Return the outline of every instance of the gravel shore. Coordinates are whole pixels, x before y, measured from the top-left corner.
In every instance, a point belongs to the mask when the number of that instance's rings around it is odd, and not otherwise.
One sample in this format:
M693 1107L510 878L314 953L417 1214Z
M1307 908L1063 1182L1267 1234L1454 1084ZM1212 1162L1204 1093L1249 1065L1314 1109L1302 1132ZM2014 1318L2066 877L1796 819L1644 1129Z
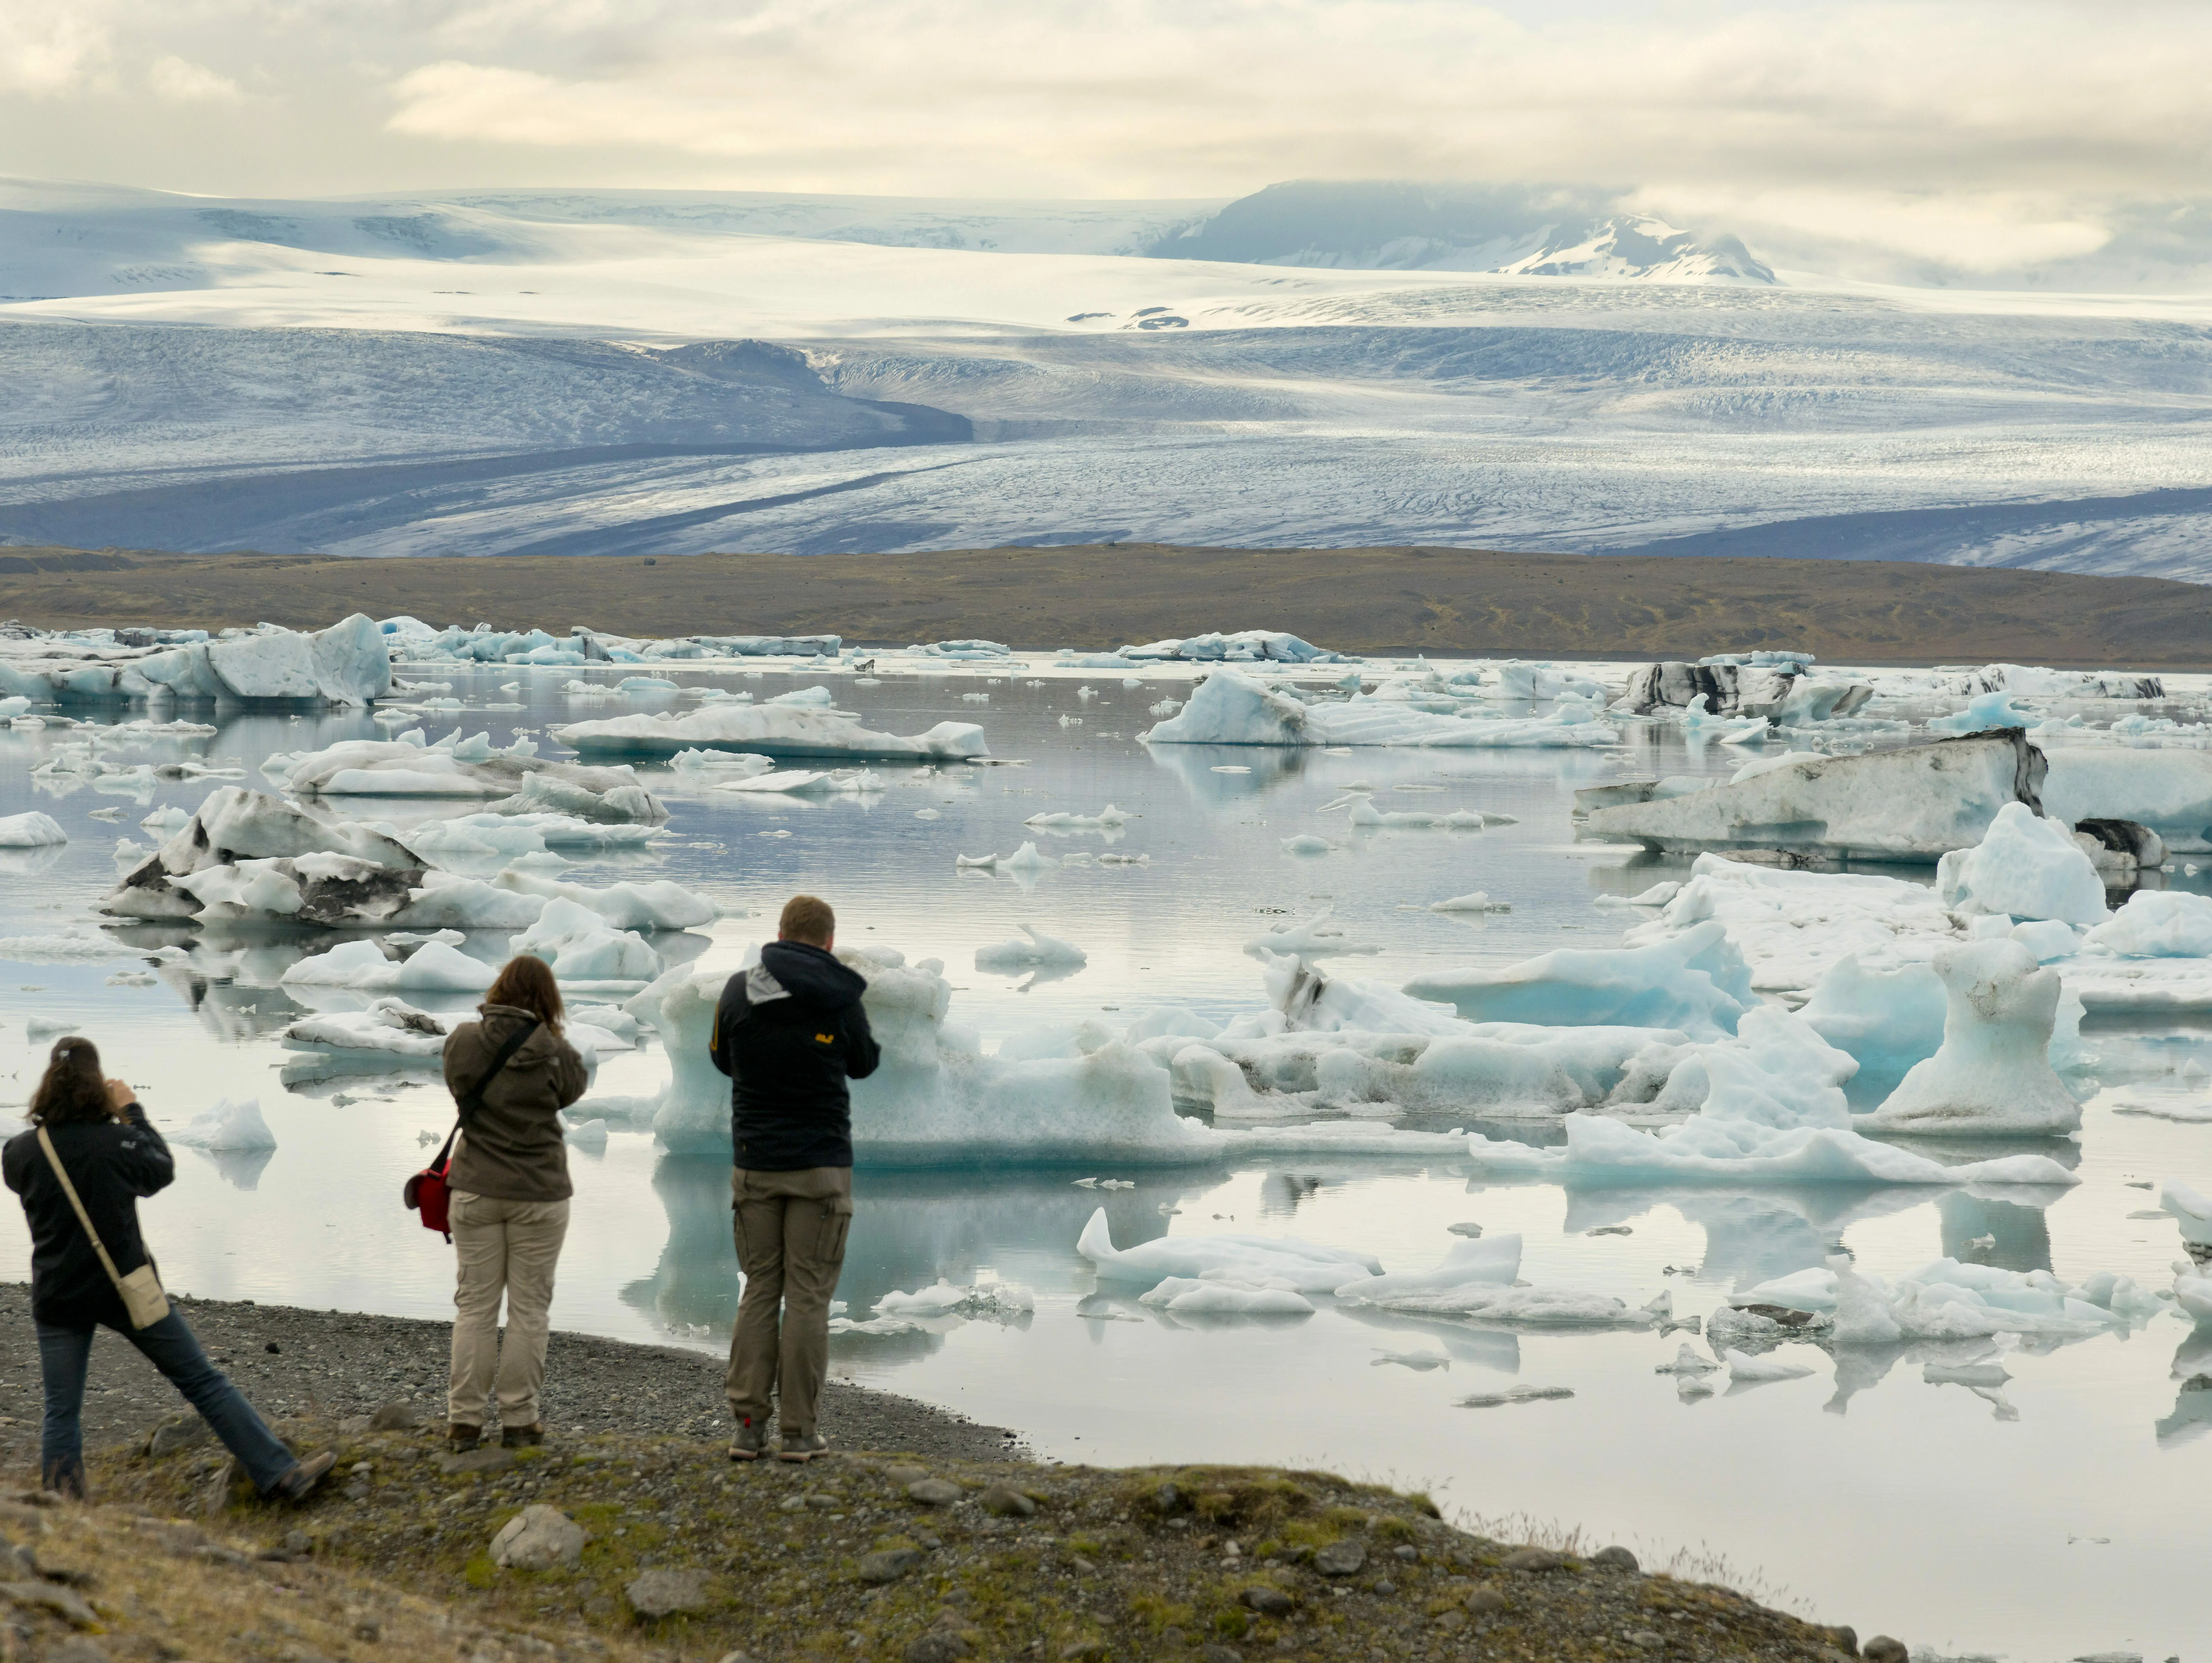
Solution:
M393 1400L408 1399L426 1424L443 1421L451 1329L441 1322L191 1298L175 1302L207 1350L268 1418L301 1415L334 1421L369 1413ZM549 1346L545 1411L552 1431L710 1439L727 1434L721 1359L702 1353L556 1332ZM842 1446L896 1449L953 1459L1002 1460L1019 1454L1014 1434L888 1393L831 1381L824 1388L823 1428ZM87 1448L143 1439L156 1424L191 1412L172 1387L121 1338L103 1329L95 1339L84 1411ZM43 1397L27 1284L0 1283L0 1332L9 1337L0 1363L0 1468L35 1477Z

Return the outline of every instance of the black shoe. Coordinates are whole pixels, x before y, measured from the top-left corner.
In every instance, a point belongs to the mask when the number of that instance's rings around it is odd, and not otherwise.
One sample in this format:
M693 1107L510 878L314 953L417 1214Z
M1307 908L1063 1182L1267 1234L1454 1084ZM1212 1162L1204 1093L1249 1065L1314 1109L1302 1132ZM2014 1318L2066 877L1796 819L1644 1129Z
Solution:
M507 1448L541 1445L544 1442L545 1429L542 1422L525 1425L502 1428L501 1446Z
M84 1502L87 1495L84 1470L81 1459L51 1463L43 1469L40 1485L44 1490L73 1501Z
M450 1450L455 1453L465 1453L476 1449L482 1441L482 1427L456 1422L449 1423L447 1440Z
M307 1499L337 1464L337 1457L334 1452L325 1451L297 1465L272 1487L271 1496L295 1504Z

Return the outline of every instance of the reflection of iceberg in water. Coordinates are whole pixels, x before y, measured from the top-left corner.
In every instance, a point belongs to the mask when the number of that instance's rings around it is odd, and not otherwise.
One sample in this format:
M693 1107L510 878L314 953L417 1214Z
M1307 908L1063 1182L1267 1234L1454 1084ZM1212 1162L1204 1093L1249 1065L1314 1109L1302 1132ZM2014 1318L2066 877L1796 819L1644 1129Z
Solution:
M855 1211L837 1295L855 1319L866 1319L885 1293L925 1289L941 1279L964 1286L986 1269L1007 1280L1061 1289L1088 1265L1073 1251L1084 1223L1102 1205L1124 1245L1164 1235L1168 1222L1158 1209L1192 1193L1188 1187L1158 1181L1109 1193L1073 1185L1067 1173L945 1171L891 1173L862 1171L855 1184ZM741 1290L732 1229L729 1162L723 1157L663 1154L654 1169L652 1185L667 1215L669 1234L653 1272L622 1290L622 1299L662 1328L728 1340ZM941 1336L847 1336L837 1341L839 1356L864 1354L872 1361L899 1356L917 1340L933 1350Z
M2181 1382L2172 1413L2155 1423L2156 1439L2160 1448L2177 1448L2193 1441L2212 1429L2212 1374L2197 1374Z
M1176 775L1187 792L1200 804L1219 807L1257 797L1276 785L1299 776L1306 765L1304 747L1212 745L1148 746L1147 753L1152 763ZM1237 773L1215 773L1216 767L1237 768Z
M1944 1256L2020 1272L2053 1270L2052 1249L2045 1208L1963 1192L1954 1192L1937 1198L1936 1205L1942 1221L1942 1245Z
M732 1233L730 1164L725 1158L669 1154L660 1156L651 1181L668 1217L669 1233L653 1272L623 1288L621 1300L665 1330L707 1329L725 1344L732 1330L741 1290Z
M1565 1228L1570 1234L1629 1221L1663 1205L1706 1231L1706 1249L1698 1272L1702 1279L1730 1279L1738 1291L1762 1282L1823 1265L1841 1245L1845 1229L1855 1223L1898 1213L1928 1204L1929 1196L1904 1188L1877 1189L1824 1185L1784 1190L1734 1191L1681 1187L1568 1192Z
M228 980L213 980L185 965L171 962L158 966L155 974L176 992L212 1037L223 1043L237 1044L279 1032L306 1014L305 1009L275 986L252 986Z
M1335 1314L1397 1335L1416 1335L1437 1340L1454 1362L1463 1362L1500 1373L1517 1375L1521 1364L1519 1336L1512 1331L1478 1327L1463 1320L1391 1312L1370 1306L1338 1306Z
M276 1153L272 1147L245 1150L199 1150L200 1156L212 1162L224 1180L240 1191L252 1192L257 1189L259 1177Z
M1268 1174L1261 1182L1261 1212L1263 1218L1293 1218L1301 1204L1315 1197L1323 1187L1325 1180L1316 1175L1277 1172Z

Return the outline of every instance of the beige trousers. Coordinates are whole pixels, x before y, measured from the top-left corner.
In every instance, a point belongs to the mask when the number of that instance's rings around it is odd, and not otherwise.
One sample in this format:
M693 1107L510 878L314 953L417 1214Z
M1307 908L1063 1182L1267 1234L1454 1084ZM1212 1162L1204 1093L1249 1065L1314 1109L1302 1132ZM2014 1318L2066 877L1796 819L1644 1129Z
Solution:
M538 1424L556 1268L568 1223L570 1201L526 1202L502 1200L456 1190L450 1196L449 1223L459 1263L448 1404L449 1421L471 1427L486 1424L495 1383L501 1423L508 1428ZM502 1294L507 1305L505 1344L501 1348L498 1330Z
M746 1281L734 1330L726 1387L734 1420L767 1423L772 1389L777 1393L780 1434L804 1437L817 1430L819 1397L827 1367L829 1307L839 1278L853 1210L850 1168L819 1168L780 1172L733 1170L734 1241Z

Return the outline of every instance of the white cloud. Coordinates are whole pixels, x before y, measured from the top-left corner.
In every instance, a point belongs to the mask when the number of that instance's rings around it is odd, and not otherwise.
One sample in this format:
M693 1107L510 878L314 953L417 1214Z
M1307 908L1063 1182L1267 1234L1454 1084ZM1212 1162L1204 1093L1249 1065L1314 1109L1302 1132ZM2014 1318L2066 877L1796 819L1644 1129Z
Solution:
M107 30L82 8L35 0L0 0L0 94L14 92L46 97L64 93L84 82L105 61L108 49Z
M1579 8L1528 21L1456 0L1121 0L1011 7L993 0L754 0L749 4L647 4L625 24L593 0L483 0L441 14L442 59L395 77L393 131L437 142L641 153L744 164L727 182L810 188L1211 194L1298 175L1610 179L1834 185L1887 191L2196 183L2212 132L2199 67L2212 56L2212 10L2154 1L2117 9L2050 0Z
M214 70L176 56L168 56L154 62L148 72L148 84L159 97L173 103L198 103L234 101L242 95L237 82Z

